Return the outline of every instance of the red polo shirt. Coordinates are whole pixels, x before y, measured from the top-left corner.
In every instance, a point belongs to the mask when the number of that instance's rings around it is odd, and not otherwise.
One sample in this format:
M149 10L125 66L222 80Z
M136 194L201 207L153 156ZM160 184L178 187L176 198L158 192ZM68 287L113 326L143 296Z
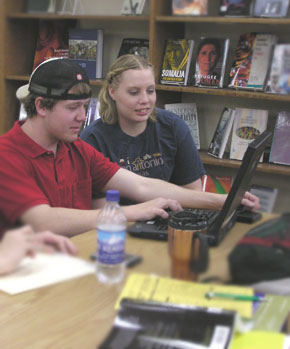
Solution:
M110 179L120 168L117 164L111 162L92 147L80 139L72 143L59 142L56 158L52 152L45 149L36 143L22 131L20 122L16 122L11 130L0 138L0 233L14 225L22 214L29 208L42 204L47 204L53 207L58 207L82 209L90 209L92 196L96 196Z

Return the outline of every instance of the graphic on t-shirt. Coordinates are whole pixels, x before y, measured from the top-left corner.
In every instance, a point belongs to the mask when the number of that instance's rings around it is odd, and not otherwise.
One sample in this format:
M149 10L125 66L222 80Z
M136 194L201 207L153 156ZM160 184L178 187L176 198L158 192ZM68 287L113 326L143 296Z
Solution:
M162 154L158 152L159 153L153 153L152 155L148 154L144 154L143 158L138 157L136 158L132 161L130 161L129 156L127 159L121 158L119 161L120 166L133 172L139 174L143 176L149 177L150 175L149 171L154 168L164 165L164 161L162 157Z

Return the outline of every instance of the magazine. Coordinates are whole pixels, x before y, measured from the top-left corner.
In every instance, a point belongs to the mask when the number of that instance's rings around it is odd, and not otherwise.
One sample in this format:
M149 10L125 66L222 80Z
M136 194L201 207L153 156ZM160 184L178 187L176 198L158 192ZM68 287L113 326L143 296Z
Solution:
M196 16L207 15L208 13L208 0L172 0L172 15L177 15Z
M161 71L160 82L162 84L168 84L186 86L188 82L189 73L191 64L193 47L194 47L194 40L186 39L167 39L165 47Z
M201 37L198 44L195 56L195 62L194 85L202 87L204 86L209 87L223 88L224 75L229 45L229 39L206 37Z

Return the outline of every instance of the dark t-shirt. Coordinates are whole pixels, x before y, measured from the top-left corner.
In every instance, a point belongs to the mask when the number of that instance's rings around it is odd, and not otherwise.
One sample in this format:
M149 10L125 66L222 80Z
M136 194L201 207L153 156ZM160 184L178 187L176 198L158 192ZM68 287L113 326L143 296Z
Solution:
M143 176L161 179L179 185L186 185L202 177L205 173L199 154L187 125L180 117L173 113L162 109L157 109L156 122L149 122L144 132L136 137L129 136L122 131L118 124L108 125L99 119L83 130L80 137L102 153L112 161L117 163L122 167Z

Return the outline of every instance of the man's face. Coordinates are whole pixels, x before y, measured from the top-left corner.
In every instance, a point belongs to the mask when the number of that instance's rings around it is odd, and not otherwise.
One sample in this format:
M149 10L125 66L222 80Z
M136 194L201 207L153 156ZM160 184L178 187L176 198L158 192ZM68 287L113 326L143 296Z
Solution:
M81 100L62 100L56 103L52 110L45 109L44 127L44 131L49 140L52 142L64 141L69 143L75 141L78 137L79 132L82 125L86 118L86 113L90 99Z
M168 49L167 53L167 57L170 65L172 69L177 69L178 66L183 58L182 51L181 47L178 45L173 45Z

